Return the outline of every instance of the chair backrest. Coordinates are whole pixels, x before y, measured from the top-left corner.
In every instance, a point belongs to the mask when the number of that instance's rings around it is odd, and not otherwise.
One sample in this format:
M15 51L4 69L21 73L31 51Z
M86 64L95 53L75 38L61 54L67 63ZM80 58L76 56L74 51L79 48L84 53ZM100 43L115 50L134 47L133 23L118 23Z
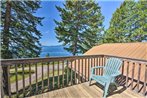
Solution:
M110 58L106 60L106 64L104 68L104 74L102 75L111 76L109 75L114 74L119 71L119 70L122 65L122 60L118 58Z

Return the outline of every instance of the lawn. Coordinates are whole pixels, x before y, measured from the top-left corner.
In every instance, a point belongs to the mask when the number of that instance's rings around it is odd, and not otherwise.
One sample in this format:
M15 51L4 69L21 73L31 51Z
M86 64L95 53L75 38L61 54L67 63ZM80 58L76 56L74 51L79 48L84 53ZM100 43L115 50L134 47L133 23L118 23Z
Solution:
M14 69L10 69L10 82L13 83L16 81L16 73ZM22 68L18 68L17 75L18 80L22 80L23 78L23 73ZM25 78L29 77L29 70L30 69L26 68L24 70L24 76ZM35 71L33 68L31 71L31 73L32 75Z
M10 82L13 83L16 81L16 73L14 65L12 68L11 66L10 73ZM22 66L21 65L17 67L17 75L18 81L23 79L23 75ZM29 66L30 65L25 65L24 70L24 78L30 77L29 76ZM31 65L31 74L35 73L35 64L31 64L30 67ZM37 67L41 66L43 64L41 63L37 63ZM44 62L43 66L47 66L49 64L45 63ZM55 75L57 75L57 71L55 69L54 74ZM58 62L54 62L55 65L56 64L57 66ZM63 63L61 62L59 62L59 66L60 65ZM52 67L53 63L50 63L50 67L51 65ZM50 74L51 77L52 73L52 71ZM61 71L58 73L61 74Z

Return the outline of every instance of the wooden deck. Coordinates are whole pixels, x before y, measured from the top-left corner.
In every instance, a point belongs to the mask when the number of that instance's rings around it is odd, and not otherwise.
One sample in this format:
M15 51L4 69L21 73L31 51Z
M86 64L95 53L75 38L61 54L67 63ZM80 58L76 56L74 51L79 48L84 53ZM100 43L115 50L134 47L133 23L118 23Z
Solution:
M100 89L99 85L95 83L92 83L92 84L90 87L88 82L84 82L86 83L82 83L77 85L67 87L60 89L55 90L42 94L35 96L29 97L32 98L102 98L102 93L103 93L102 89ZM109 94L108 98L147 98L134 92L128 89L126 89L122 87L118 87L118 89Z

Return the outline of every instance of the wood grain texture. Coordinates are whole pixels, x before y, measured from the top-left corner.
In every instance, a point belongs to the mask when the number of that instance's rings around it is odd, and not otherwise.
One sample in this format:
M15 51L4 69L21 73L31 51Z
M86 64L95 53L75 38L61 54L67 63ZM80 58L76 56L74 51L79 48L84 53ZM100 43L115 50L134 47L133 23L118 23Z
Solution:
M94 83L96 82L92 81L93 85L89 86L89 83L87 82L72 86L67 87L60 89L55 90L42 94L35 96L29 97L32 98L100 98L102 97L102 93L103 93L102 89L97 86L99 85ZM118 90L116 90L110 93L107 98L144 98L143 96L138 94L134 92L129 89L125 89L122 87L118 87Z

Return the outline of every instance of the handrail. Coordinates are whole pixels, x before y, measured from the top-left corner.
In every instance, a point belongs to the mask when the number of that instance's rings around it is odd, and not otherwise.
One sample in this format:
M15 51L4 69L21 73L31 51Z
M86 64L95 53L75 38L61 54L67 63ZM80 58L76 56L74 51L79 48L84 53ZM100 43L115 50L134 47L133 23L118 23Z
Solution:
M54 57L40 58L30 58L16 59L2 59L1 61L1 65L8 65L21 63L21 64L26 63L27 60L27 63L31 63L44 62L49 61L47 62L51 61L64 60L72 60L82 58L87 58L96 57L100 57L101 56L102 57L104 55L84 55L82 56L74 56L60 57Z
M72 60L80 58L84 58L95 57L100 57L98 56L105 57L103 56L108 57L112 57L124 59L131 61L144 62L145 62L146 64L147 60L138 59L125 57L116 56L110 55L105 55L101 54L99 55L87 55L77 56L73 56L59 57L54 57L40 58L30 58L16 59L2 59L1 61L1 65L5 65L16 64L21 62L21 64L26 63L27 60L28 63L43 62L49 61L64 60Z
M110 57L121 58L122 59L131 61L144 62L145 62L146 64L147 60L139 59L126 57L116 56L109 55L105 55L103 56Z

